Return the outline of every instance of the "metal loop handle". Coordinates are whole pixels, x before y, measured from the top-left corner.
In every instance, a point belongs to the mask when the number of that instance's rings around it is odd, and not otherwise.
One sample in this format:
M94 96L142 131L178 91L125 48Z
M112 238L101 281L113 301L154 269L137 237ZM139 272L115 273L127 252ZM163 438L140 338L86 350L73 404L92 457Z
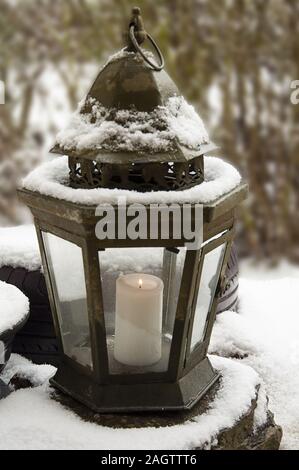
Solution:
M147 57L146 56L141 48L138 43L135 37L135 26L131 25L129 30L129 34L131 41L135 48L137 52L139 52L147 64L151 66L155 71L161 71L164 67L165 64L163 56L158 46L152 37L147 33L146 32L146 37L148 38L155 50L158 56L160 63L160 65L158 65L153 62Z

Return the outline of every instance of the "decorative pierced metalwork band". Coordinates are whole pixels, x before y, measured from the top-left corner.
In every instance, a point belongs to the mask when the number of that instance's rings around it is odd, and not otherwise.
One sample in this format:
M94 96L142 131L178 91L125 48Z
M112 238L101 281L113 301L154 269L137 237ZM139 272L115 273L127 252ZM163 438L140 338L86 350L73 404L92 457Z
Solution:
M71 187L76 188L99 188L97 187L136 190L140 192L162 190L166 191L183 190L202 183L204 179L204 168L203 155L190 161L184 162L142 163L133 163L126 165L119 165L103 163L77 158L69 157L70 181Z

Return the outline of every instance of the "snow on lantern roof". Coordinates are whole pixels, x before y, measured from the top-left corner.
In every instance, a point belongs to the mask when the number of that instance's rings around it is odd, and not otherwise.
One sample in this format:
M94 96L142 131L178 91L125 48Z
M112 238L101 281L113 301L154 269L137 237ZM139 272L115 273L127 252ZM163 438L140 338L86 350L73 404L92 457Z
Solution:
M215 145L210 140L202 120L191 105L181 96L170 96L165 103L150 111L141 111L134 108L129 109L107 108L95 98L89 96L85 102L79 104L78 110L74 113L68 126L57 135L56 142L52 152L77 157L87 156L94 160L109 163L127 164L128 160L137 162L145 159L149 162L156 162L189 160L215 149Z
M58 133L52 153L67 154L74 157L88 157L100 162L121 164L145 159L149 162L178 161L187 161L215 149L202 120L195 110L180 94L175 84L164 70L156 71L150 68L138 53L123 50L111 56L98 75L87 96L79 105L66 128ZM146 56L152 57L151 53L143 51Z

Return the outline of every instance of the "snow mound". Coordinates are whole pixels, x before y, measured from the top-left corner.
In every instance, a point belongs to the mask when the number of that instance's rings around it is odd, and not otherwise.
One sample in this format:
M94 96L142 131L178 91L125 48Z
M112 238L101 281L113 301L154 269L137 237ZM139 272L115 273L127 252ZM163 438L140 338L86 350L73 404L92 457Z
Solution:
M211 202L231 191L237 187L241 181L241 177L238 171L231 165L217 157L205 157L205 181L201 184L189 189L182 191L162 191L142 193L134 191L115 189L98 188L90 189L74 189L68 186L69 178L69 174L68 159L66 155L55 159L40 166L29 174L23 181L23 188L56 198L79 204L91 205L108 204L117 204L120 197L125 197L128 204L135 203L145 204L158 203L206 203Z
M34 225L23 225L21 226L0 228L0 268L4 266L10 266L14 268L24 268L30 271L39 270L41 266L41 262L37 238Z
M231 312L226 312L218 316L214 327L209 351L228 357L236 357L237 361L250 366L258 373L264 383L263 393L269 396L269 408L274 414L275 420L283 429L283 435L281 449L286 450L297 450L299 446L299 327L298 291L299 287L299 267L284 262L275 269L266 268L263 264L254 265L242 262L239 297L240 301L239 315ZM244 358L240 362L238 358Z
M14 286L1 281L0 282L0 335L9 330L11 330L23 320L24 320L29 312L29 302L26 296L18 289Z
M9 383L16 373L20 377L29 380L33 386L37 387L42 385L48 382L49 378L53 376L56 372L56 368L54 366L46 364L40 365L35 364L25 358L21 356L16 354L12 354L5 368L2 372L1 378L4 382Z
M252 399L256 398L256 388L260 382L257 373L249 367L236 363L231 360L215 357L211 357L213 364L222 374L222 384L211 406L205 414L196 417L182 425L169 426L166 433L165 428L113 429L82 421L79 417L58 403L50 399L50 389L47 380L41 385L33 389L20 390L0 401L0 432L1 436L0 449L85 449L108 450L119 449L123 450L154 449L161 449L186 450L202 446L208 448L215 444L215 436L221 431L234 425L250 408ZM25 360L13 355L7 367L8 373L11 367L15 373L18 368L18 361L22 361L19 366L22 370L27 367L33 372L34 380L38 383L39 369L44 379L47 372L49 378L53 373L52 369L47 370L40 366L26 365ZM264 406L260 406L258 418L261 422L261 410Z
M222 314L218 315L217 320L214 326L213 332L209 348L210 353L213 354L217 353L223 357L234 357L242 359L251 354L258 354L262 347L261 343L252 328L252 324L248 319L233 312L225 312Z
M202 144L211 142L202 120L198 115L193 107L186 102L183 97L170 97L165 106L160 106L152 112L141 112L134 109L127 110L111 109L106 108L93 98L88 98L87 102L81 103L65 129L59 132L56 138L56 143L65 150L80 151L88 149L95 150L104 150L116 152L149 152L153 153L170 151L175 149L175 142L192 149L198 149ZM87 106L90 112L82 112L82 108Z

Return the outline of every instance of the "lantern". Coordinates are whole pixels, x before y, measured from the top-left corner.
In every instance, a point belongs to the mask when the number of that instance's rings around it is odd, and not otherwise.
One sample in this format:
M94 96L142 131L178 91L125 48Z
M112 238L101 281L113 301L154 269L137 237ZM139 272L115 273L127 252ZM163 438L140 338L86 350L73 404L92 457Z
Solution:
M244 199L247 189L246 184L239 184L234 190L203 206L200 214L202 239L196 248L188 249L185 233L175 234L174 214L157 219L157 234L150 238L148 227L142 237L136 238L127 235L135 214L127 212L128 202L113 208L115 213L106 213L106 226L116 222L116 236L112 239L101 239L96 232L103 219L95 205L53 197L41 191L22 189L18 193L31 209L34 216L57 335L59 339L61 362L51 384L99 413L117 412L190 409L220 377L206 357L217 306L217 296L221 287L234 233L236 207ZM68 189L85 193L101 188L106 191L123 191L138 202L143 194L183 195L188 188L199 187L204 180L204 155L214 148L203 128L200 120L191 116L190 126L198 125L196 139L186 131L183 138L181 134L186 121L180 121L181 114L185 112L185 103L174 84L163 69L164 63L162 55L153 39L144 30L139 9L135 8L127 36L127 48L111 58L98 76L68 131L58 135L53 152L68 155L69 181L65 183ZM147 37L158 52L158 62L140 46ZM198 217L196 204L190 204L189 220L194 226ZM119 231L121 211L127 214L125 226ZM145 206L145 217L150 215L150 203ZM185 206L183 202L176 205L181 213ZM163 224L169 236L165 237L162 228Z

